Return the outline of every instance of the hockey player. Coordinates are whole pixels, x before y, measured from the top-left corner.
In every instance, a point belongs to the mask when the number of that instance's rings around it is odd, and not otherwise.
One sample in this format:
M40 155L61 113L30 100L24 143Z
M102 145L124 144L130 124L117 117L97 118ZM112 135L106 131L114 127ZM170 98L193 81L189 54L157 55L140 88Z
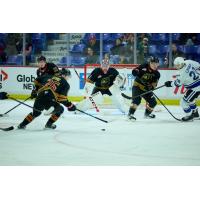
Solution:
M58 119L63 112L64 112L64 108L60 104L60 103L67 107L69 112L70 111L74 111L76 110L76 106L69 101L67 97L68 92L70 87L67 81L68 77L71 75L69 70L63 68L60 75L53 76L47 75L48 76L38 77L35 81L35 83L38 89L38 94L35 100L33 108L33 112L29 113L23 121L18 125L18 129L25 129L28 124L32 122L35 118L39 116L43 110L47 110L51 107L54 107L54 111L53 111L51 116L47 122L44 128L55 129L56 127L55 123Z
M5 92L0 92L0 100L8 99L8 94Z
M200 94L200 65L199 63L192 60L185 60L181 57L177 57L174 61L174 67L179 70L179 75L176 80L172 81L166 81L165 84L166 87L180 86L183 85L187 90L183 98L182 98L180 103L186 115L186 116L181 119L184 121L190 121L194 119L198 119L199 117L198 109L196 105L195 101Z
M38 63L38 68L36 73L37 75L37 77L41 77L47 75L54 75L59 73L59 68L53 63L48 63L46 62L46 58L43 56L41 56L37 59ZM34 88L34 90L32 90L31 97L31 99L36 98L37 94L37 92Z
M160 77L160 74L157 69L159 65L159 59L156 57L151 56L153 57L150 57L148 63L145 63L140 65L136 68L132 70L132 73L135 78L132 89L132 96L133 98L132 103L130 107L128 115L128 119L132 121L134 121L137 119L133 116L138 106L140 105L142 97L146 100L147 104L144 116L146 117L144 118L155 118L155 116L152 112L154 108L157 104L155 97L154 97L152 92L149 93L143 96L142 96L135 98L134 97L142 94L146 92L155 88L156 88L158 82Z
M53 63L48 63L46 62L46 58L43 56L41 56L37 59L38 63L38 67L39 67L36 73L37 73L37 77L43 76L46 75L56 75L54 74L59 73L59 69L58 66Z
M86 99L81 102L76 107L82 110L86 110L92 107L92 102L88 99L91 95L94 100L96 104L101 104L103 101L103 95L107 95L111 97L113 103L124 113L128 111L128 109L126 109L123 97L121 95L120 87L124 86L125 81L125 77L119 74L119 72L114 68L110 67L109 61L108 59L104 59L103 61L102 59L101 67L99 68L95 68L91 73L87 79L85 85Z

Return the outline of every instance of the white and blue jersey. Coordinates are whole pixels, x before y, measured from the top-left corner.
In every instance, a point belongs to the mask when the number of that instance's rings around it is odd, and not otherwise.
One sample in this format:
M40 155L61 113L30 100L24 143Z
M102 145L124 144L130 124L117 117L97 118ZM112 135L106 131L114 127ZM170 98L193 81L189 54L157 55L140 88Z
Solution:
M196 102L195 104L195 100L200 94L200 65L198 62L190 60L187 60L183 63L185 63L184 67L179 70L179 76L177 76L177 78L173 83L174 86L178 86L184 85L184 86L187 90L184 96L181 100L181 105L184 111L187 115L190 115L192 111L197 109Z
M178 86L185 85L183 86L187 89L191 89L196 91L200 90L200 64L198 62L190 60L186 60L185 62L185 66L181 69L179 71L179 75L177 79L173 82L175 86L176 86L180 87Z

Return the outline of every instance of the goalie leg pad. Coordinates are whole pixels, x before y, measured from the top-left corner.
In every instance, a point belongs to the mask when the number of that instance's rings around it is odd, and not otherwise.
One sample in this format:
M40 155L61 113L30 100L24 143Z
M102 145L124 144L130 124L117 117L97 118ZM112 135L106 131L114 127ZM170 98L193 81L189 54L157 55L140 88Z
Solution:
M119 88L120 87L117 87L114 83L109 89L112 94L111 99L113 103L114 104L115 104L118 109L123 113L128 113L129 108L126 104L125 99L121 96L121 92Z
M83 100L76 105L77 108L83 111L85 111L91 108L94 108L94 102L98 107L98 105L103 103L103 97L101 93L102 92L98 92L96 93L92 95L91 94L92 99L89 97L85 97L87 98ZM93 102L92 100L93 98Z

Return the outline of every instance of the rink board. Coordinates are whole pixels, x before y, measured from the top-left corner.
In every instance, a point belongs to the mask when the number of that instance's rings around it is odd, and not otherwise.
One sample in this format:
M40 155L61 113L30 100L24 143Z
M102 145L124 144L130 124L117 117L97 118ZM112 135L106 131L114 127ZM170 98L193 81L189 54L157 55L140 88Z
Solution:
M0 91L5 91L19 99L23 99L28 97L34 87L33 81L35 80L36 76L36 72L37 68L31 67L16 67L0 67ZM76 75L74 70L72 67L70 70L72 74L72 78L69 81L70 87L69 96L70 100L75 101L79 101L83 99L84 75L84 68L77 67L76 69L80 76L80 80ZM184 87L176 88L169 88L163 87L155 92L158 96L168 104L178 104L179 100L183 95L185 91ZM126 81L125 88L123 92L128 95L131 95L131 89L134 78L131 73L132 69L118 69L119 73L123 73L126 77ZM163 85L165 81L174 79L173 77L177 74L177 70L160 70L161 76L158 87L159 86ZM88 69L89 74L93 69ZM109 99L104 100L109 103Z

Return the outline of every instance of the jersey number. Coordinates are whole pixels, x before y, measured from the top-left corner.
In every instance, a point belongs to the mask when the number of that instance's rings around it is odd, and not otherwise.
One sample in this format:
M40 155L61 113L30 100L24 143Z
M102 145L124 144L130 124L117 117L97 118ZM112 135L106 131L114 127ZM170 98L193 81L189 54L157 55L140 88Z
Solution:
M49 87L54 91L55 91L57 87L53 80L50 79L47 84L48 88Z
M193 78L193 80L195 80L199 79L199 77L194 71L190 71L189 74L189 76Z

